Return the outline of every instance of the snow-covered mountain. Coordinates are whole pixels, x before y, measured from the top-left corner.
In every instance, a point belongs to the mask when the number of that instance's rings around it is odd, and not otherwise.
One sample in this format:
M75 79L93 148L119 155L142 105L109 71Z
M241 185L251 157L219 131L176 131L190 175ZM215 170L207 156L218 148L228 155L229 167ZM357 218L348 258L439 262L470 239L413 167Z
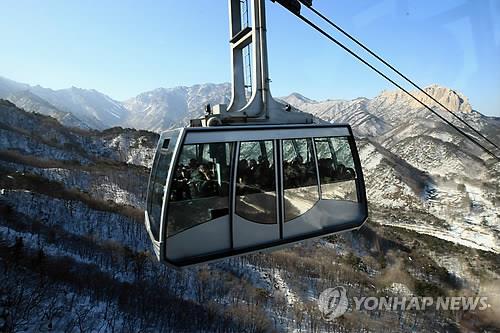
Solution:
M217 84L202 84L189 87L161 88L142 93L121 103L108 96L93 89L84 89L73 87L66 89L54 90L37 85L33 86L0 77L0 97L9 100L18 106L30 112L37 112L47 115L53 116L64 124L70 126L104 129L119 126L150 130L159 132L177 126L183 126L188 123L189 119L198 117L202 115L207 104L228 103L230 98L230 87L229 83ZM67 116L70 112L74 118L63 121L64 116Z
M82 89L73 87L68 89L56 90L20 83L0 77L0 98L8 99L28 111L50 115L62 120L64 115L71 113L75 118L64 124L71 126L82 126L77 124L78 120L89 128L102 129L118 126L150 130L157 132L178 126L185 126L190 119L201 116L207 104L229 103L230 97L230 84L202 84L189 87L161 88L146 92L121 102L92 89ZM387 132L402 124L419 119L438 120L417 102L402 92L403 91L384 91L379 95L371 99L361 97L353 100L337 100L315 101L296 93L280 98L284 102L292 105L301 110L309 112L326 121L350 123L354 128L358 136L367 137L375 137ZM499 135L491 125L500 123L497 118L484 116L473 110L466 96L454 90L436 85L425 87L426 92L468 121L474 122L478 129L483 130L494 136ZM424 102L439 109L436 103L419 91L413 91L415 95ZM447 113L443 113L444 117L456 123Z
M398 91L385 91L373 99L361 98L350 100L337 100L315 101L296 93L280 98L283 102L290 104L300 110L311 113L325 121L348 123L353 126L358 136L369 137L380 136L404 121L410 121L416 117L421 118L429 118L434 117L414 100L402 92ZM159 131L188 124L189 119L198 117L202 115L206 104L228 103L230 98L230 84L205 84L190 87L160 88L139 95L122 103L129 111L129 117L122 126ZM461 116L466 115L469 119L479 115L472 108L466 97L459 93L450 89L436 85L432 85L424 89L449 109L460 112ZM427 104L431 100L421 92L413 92ZM435 106L433 101L430 105Z
M288 103L330 122L346 122L351 124L355 133L360 139L358 146L364 171L370 205L374 208L396 212L373 219L378 222L407 228L473 247L500 253L500 205L499 164L487 154L403 92L399 91L385 91L372 99L360 98L350 101L341 100L313 101L295 93L282 99ZM448 88L432 85L424 90L494 142L500 143L500 118L485 116L474 110L465 96ZM436 107L439 114L482 142L476 134L467 129L449 113L439 107L421 92L412 92L418 97Z
M0 76L0 98L5 98L12 93L29 89L29 85L27 84L17 82Z
M54 90L38 86L32 86L0 77L0 98L8 99L31 112L41 112L47 115L54 115L54 108L66 113L70 113L79 120L89 127L97 129L103 129L124 124L128 116L128 110L119 103L108 96L95 90L82 89L74 87L66 89ZM48 103L52 107L47 107ZM20 99L19 94L23 97ZM40 108L43 103L44 107Z
M488 295L491 303L499 293L500 266L496 249L498 242L498 165L492 166L478 157L464 155L467 146L457 153L453 137L449 146L435 141L423 150L411 145L407 154L401 138L390 143L390 150L370 137L359 140L358 145L365 173L370 201L370 220L361 231L299 244L289 249L247 256L182 270L175 270L155 261L143 222L143 211L148 175L158 135L153 132L114 128L99 132L65 127L53 118L23 111L10 102L0 100L0 277L0 331L53 332L91 331L194 332L340 332L355 331L386 332L396 327L399 332L470 331L498 331L496 312L452 311L355 311L351 305L346 314L334 322L323 321L316 302L321 291L340 285L345 286L349 296L405 296ZM434 159L444 163L472 165L481 170L477 179L459 166L440 178L432 168Z
M414 99L409 96L401 90L384 91L378 96L373 99L368 107L376 115L384 118L392 124L395 124L408 118L413 116L417 113L422 113L426 116L430 115L428 111L424 111L424 107ZM434 84L422 89L450 110L460 114L472 112L472 107L466 97L460 93L448 88ZM441 109L439 105L423 93L415 89L412 93L417 99L434 108Z
M123 102L123 106L129 110L130 114L129 118L125 121L125 126L146 129L154 131L166 130L175 126L184 126L189 123L189 119L201 116L207 104L213 104L228 103L230 96L230 84L225 84L205 84L188 87L179 87L167 89L163 88L159 88L151 91L142 93L135 97Z
M69 127L77 127L85 129L89 129L89 126L80 120L71 112L58 110L55 106L28 90L21 90L16 92L15 92L8 95L7 99L22 109L28 110L31 112L35 112L53 117L56 119L62 124Z
M370 100L366 98L359 98L352 100L330 100L318 102L307 98L296 93L280 99L300 110L311 113L320 118L329 122L336 123L349 123L355 129L358 136L377 136L387 131L390 127L385 121L371 113L368 108Z
M128 116L128 110L110 97L95 90L90 90L73 87L68 89L56 90L49 89L38 86L30 87L31 92L37 95L63 111L71 112L77 117L88 123L92 127L102 129L122 125Z
M421 119L439 120L419 103L402 91L396 90L393 91L383 91L377 96L371 99L361 97L353 100L337 100L315 101L295 93L283 98L284 101L300 109L313 114L327 121L350 123L357 131L357 136L377 136L383 134L399 125ZM486 123L496 118L485 117L473 110L467 98L460 93L448 88L434 84L425 88L426 92L446 107L467 120L475 118L489 118ZM435 109L440 110L440 114L446 118L453 119L438 104L421 92L417 90L411 93L420 100Z

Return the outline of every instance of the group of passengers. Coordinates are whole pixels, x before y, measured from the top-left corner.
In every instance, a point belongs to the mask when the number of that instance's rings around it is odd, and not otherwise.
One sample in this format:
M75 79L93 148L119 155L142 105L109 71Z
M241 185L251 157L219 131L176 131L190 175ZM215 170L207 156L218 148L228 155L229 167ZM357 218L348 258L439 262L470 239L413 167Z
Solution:
M211 162L205 163L200 163L195 159L190 159L188 166L181 164L177 167L171 194L171 200L177 201L195 198L215 196L219 194L220 189L215 176L215 164ZM241 195L275 190L275 166L262 156L257 159L241 159L238 164L237 194ZM289 189L317 185L315 161L304 161L300 155L291 160L283 162L283 169L284 189ZM322 182L327 182L354 179L355 175L354 170L346 167L342 164L337 164L331 159L318 159L318 165Z
M215 166L213 162L204 163L200 163L194 158L190 160L188 165L179 164L176 171L171 194L171 199L175 201L186 200L192 199L194 197L205 197L217 195L218 191L218 185L215 176Z
M333 160L332 158L323 158L318 160L318 165L320 177L322 182L330 183L331 182L340 181L351 180L355 178L355 172L353 168L347 167L343 164Z
M274 190L275 184L275 175L274 166L264 156L260 156L256 159L240 159L238 166L237 191L238 195L261 192L264 191Z
M302 156L298 155L294 159L287 161L285 160L283 163L283 169L284 189L289 189L296 188L318 184L317 183L316 173L314 161L308 161L304 162Z

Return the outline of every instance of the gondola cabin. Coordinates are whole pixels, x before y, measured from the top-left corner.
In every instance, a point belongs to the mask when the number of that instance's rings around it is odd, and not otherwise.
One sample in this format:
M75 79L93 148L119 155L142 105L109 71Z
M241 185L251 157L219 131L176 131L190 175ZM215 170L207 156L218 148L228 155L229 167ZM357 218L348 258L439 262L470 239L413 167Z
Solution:
M367 203L362 172L353 135L348 125L315 125L232 126L185 128L165 132L161 135L150 179L146 214L146 225L159 259L175 266L186 266L261 250L342 231L359 228L367 218Z
M363 176L353 134L349 125L327 123L273 99L270 92L267 59L265 0L228 0L230 17L230 40L232 76L232 96L229 105L222 104L207 108L204 118L191 120L189 127L168 131L161 134L149 181L145 218L148 232L152 240L154 250L159 260L177 267L181 267L282 246L303 240L359 228L367 218L367 203ZM250 2L252 6L243 10L246 14L251 9L252 22L243 23L242 7ZM296 0L290 0L296 10L300 10L300 3ZM245 74L250 66L252 74L249 81Z

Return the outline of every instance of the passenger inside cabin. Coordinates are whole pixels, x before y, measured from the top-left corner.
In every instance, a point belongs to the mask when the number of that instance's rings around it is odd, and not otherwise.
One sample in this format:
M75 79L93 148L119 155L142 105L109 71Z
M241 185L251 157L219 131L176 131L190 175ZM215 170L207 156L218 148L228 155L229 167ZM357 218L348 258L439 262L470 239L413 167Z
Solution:
M212 195L215 195L216 189L215 191L214 177L213 173L206 164L200 164L196 170L192 172L191 176L190 185L191 192L197 197L204 197Z

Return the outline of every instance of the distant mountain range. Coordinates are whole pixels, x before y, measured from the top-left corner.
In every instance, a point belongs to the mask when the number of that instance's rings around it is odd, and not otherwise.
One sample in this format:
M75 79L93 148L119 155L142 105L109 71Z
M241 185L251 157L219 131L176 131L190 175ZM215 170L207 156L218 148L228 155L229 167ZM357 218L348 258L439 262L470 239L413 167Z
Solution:
M102 93L92 89L82 89L74 87L66 89L56 90L20 83L0 77L0 98L8 100L29 112L36 112L54 117L66 126L89 128L100 130L117 126L160 131L176 126L181 126L192 117L196 117L202 113L206 104L228 103L230 95L230 84L206 84L189 87L161 88L142 93L135 97L121 102L117 101Z
M124 101L117 101L98 91L73 87L67 89L55 90L21 83L0 77L0 98L6 99L29 112L36 112L56 118L65 126L99 129L100 130L116 126L150 130L156 132L187 124L190 118L202 116L206 104L230 103L230 84L202 84L189 87L160 88L145 92ZM385 91L371 100L363 97L352 100L337 100L315 101L296 93L280 98L285 102L325 120L335 122L346 122L351 124L360 136L379 136L397 125L416 116L420 118L433 118L432 114L422 109L421 105L400 91ZM493 117L481 117L472 107L465 96L448 88L433 85L426 88L426 91L452 110L460 112L464 117L473 118L484 123L484 119ZM415 95L427 103L436 106L427 96L419 92Z
M199 117L203 112L207 104L213 104L228 103L230 98L230 84L226 83L222 84L207 84L195 85L190 87L160 88L147 92L142 93L135 97L125 101L121 104L129 111L129 115L125 122L124 126L159 131L178 126L183 126L189 123L189 119Z

